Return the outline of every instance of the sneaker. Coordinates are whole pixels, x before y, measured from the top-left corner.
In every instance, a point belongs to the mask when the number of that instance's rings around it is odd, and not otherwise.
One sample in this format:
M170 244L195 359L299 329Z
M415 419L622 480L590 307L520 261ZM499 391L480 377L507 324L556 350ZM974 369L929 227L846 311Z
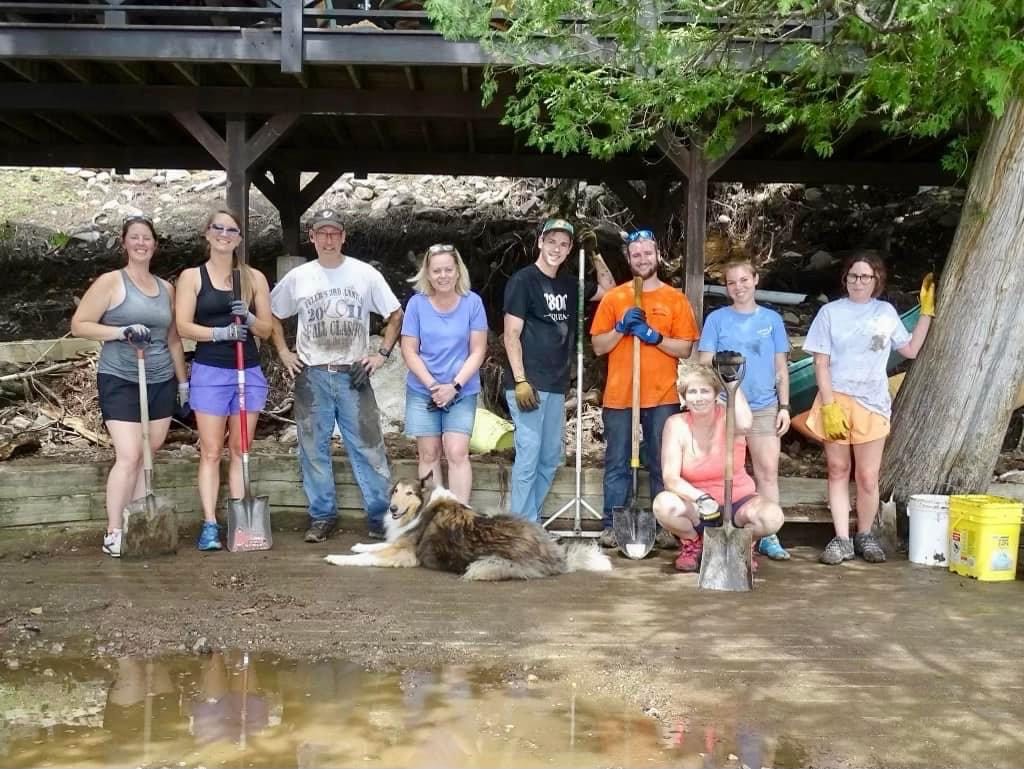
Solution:
M666 529L660 526L659 525L655 541L655 547L661 549L676 549L679 545L679 540Z
M854 548L853 541L848 538L843 538L836 536L828 543L819 559L821 563L829 565L837 565L843 562L854 558Z
M304 536L304 541L308 543L322 543L326 541L334 531L337 525L337 519L320 519L312 521Z
M773 534L765 537L762 537L757 544L757 552L767 557L772 560L789 560L791 557L787 550L783 547L777 535Z
M613 529L608 528L603 530L598 540L601 547L608 548L618 548L619 544L615 533Z
M217 551L223 549L219 537L219 530L217 522L204 522L201 529L197 542L197 549L200 551Z
M855 554L863 558L866 562L873 563L878 563L885 562L886 558L885 552L877 538L872 532L864 532L855 534L853 540L853 549Z
M695 572L699 570L703 543L701 535L693 539L682 539L680 551L676 558L674 563L675 569L681 572Z
M113 530L113 531L105 533L102 546L102 551L106 554L112 557L120 557L121 553L122 537L122 530Z
M386 540L386 533L384 529L370 527L368 531L368 538L376 540Z

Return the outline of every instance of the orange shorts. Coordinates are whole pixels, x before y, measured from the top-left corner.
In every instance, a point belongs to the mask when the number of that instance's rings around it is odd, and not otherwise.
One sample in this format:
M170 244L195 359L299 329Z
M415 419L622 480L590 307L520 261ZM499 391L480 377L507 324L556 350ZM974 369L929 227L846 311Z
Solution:
M866 443L886 438L890 431L890 420L866 408L850 396L842 393L833 392L834 402L838 404L846 416L851 428L849 438L830 442L847 445ZM821 399L819 394L815 399L806 421L807 429L822 441L826 440L821 421Z

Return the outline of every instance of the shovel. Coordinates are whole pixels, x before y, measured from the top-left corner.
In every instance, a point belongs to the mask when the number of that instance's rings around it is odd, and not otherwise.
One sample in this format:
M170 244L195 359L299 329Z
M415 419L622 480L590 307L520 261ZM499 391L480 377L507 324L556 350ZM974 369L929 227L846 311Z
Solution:
M733 471L735 431L735 397L742 378L744 359L737 353L717 353L713 364L725 383L727 395L726 412L723 522L720 527L703 529L703 551L698 583L699 589L725 591L750 591L753 587L752 558L752 532L746 528L738 528L733 525Z
M640 559L648 555L654 545L657 531L656 521L652 511L639 509L637 504L638 488L640 429L640 338L633 337L631 431L631 458L632 480L630 501L628 507L613 507L613 528L621 553L632 559ZM642 299L643 279L635 276L633 283L635 307L640 307Z
M249 454L249 441L245 400L245 378L244 345L242 341L236 341L236 363L239 401L239 427L244 495L242 499L229 499L227 505L227 549L232 552L244 552L266 550L272 548L272 534L268 496L253 497L251 492ZM236 301L241 298L241 284L240 271L236 269L232 271L233 296ZM242 318L235 317L236 324L242 324Z
M149 425L148 392L146 378L144 345L136 348L137 355L144 480L145 495L129 503L123 513L121 558L144 557L176 553L178 540L176 512L170 500L155 495L152 487L153 461Z

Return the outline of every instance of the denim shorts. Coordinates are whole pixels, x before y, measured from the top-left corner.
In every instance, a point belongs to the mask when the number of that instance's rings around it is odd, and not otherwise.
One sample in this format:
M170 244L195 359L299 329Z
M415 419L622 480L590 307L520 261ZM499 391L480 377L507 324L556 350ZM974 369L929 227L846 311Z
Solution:
M190 378L190 407L197 412L223 417L238 414L239 410L237 376L236 368L222 368L193 362ZM245 369L245 389L246 411L251 413L263 411L268 395L268 385L259 365Z
M472 436L478 394L463 395L450 405L447 412L439 409L431 410L427 406L432 402L430 397L406 387L405 433L409 437L437 437L447 433L460 433Z

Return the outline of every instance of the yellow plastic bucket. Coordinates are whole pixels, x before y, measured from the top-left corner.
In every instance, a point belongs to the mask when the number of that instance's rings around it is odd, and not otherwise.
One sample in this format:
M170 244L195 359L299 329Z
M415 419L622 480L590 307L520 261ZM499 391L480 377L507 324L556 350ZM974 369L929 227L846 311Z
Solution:
M949 514L950 557L949 568L955 573L985 581L1010 581L1015 580L1023 503L1010 499L986 495L955 495L950 497Z
M514 427L512 423L483 408L476 408L473 432L470 438L470 451L474 453L486 453L492 451L510 449L514 447Z

